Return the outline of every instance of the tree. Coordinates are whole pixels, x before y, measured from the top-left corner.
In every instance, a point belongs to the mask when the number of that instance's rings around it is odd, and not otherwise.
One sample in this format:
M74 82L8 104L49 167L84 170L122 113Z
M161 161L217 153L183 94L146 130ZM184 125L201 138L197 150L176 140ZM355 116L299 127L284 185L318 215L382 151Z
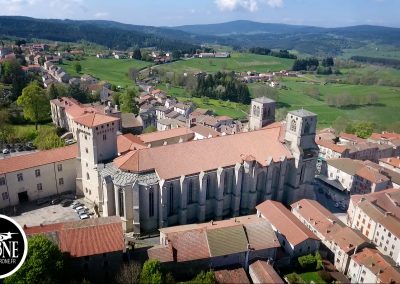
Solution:
M306 89L305 94L308 96L317 100L320 100L320 93L318 88L316 87L310 87Z
M25 73L22 70L20 63L16 60L7 60L2 64L1 81L1 82L12 85L12 98L13 100L20 96L23 88L26 86L26 82L27 82Z
M43 89L42 89L35 81L22 90L22 95L18 97L17 101L17 105L23 107L23 112L25 118L30 120L35 123L36 131L38 123L48 118L49 118L50 105L47 97Z
M82 68L81 64L77 61L78 62L75 62L73 66L75 71L79 74L82 70Z
M128 75L130 79L134 82L136 82L137 78L138 80L139 73L139 69L135 68L130 68L128 71Z
M145 283L145 284L149 283L156 284L160 283L159 284L163 283L163 275L162 271L161 264L158 260L147 260L144 264L142 270L140 274L140 283Z
M122 266L119 272L116 276L115 282L118 284L134 284L139 282L140 278L141 271L141 267L140 263L136 262L131 262L128 264L126 264Z
M333 120L332 126L335 130L337 134L341 134L339 133L344 132L347 127L351 122L347 119L339 116L339 117L336 118L334 122Z
M52 84L51 84L49 88L47 90L47 95L50 100L58 98L59 96L57 88L56 88L54 83Z
M374 128L374 127L373 123L366 122L362 122L355 125L354 130L354 135L355 133L358 137L366 139L366 138L370 137L373 132Z
M21 283L60 283L63 279L64 265L64 261L62 253L57 245L42 235L35 235L28 239L28 253L25 262L17 272L11 276L4 279L4 284Z
M210 270L206 272L202 271L192 280L187 283L194 284L199 284L197 283L204 284L213 284L217 283L215 279L214 272Z
M68 87L67 92L67 96L75 99L81 103L87 103L89 100L90 95L88 89L80 86L79 84L70 84Z
M134 113L136 116L139 112L139 108L137 100L136 101L137 95L137 91L135 88L132 88L128 89L118 97L120 102L121 108L120 108L123 113Z
M138 48L134 50L133 54L132 58L133 56L133 59L140 60L142 59L142 55L140 49Z
M314 255L310 254L309 254L299 257L298 256L298 260L299 264L303 270L308 271L315 270L317 265L317 261Z
M55 148L57 148L65 146L65 144L63 140L57 135L56 129L52 128L40 128L38 132L38 136L36 137L34 141L34 145L40 150L47 150Z

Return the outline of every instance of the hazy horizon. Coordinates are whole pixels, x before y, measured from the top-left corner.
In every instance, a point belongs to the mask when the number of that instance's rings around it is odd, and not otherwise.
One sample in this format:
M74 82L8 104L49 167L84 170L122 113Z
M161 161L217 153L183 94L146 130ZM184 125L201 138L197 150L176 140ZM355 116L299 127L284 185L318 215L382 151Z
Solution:
M211 24L242 20L248 20L257 22L324 27L343 27L359 25L373 25L400 28L400 21L398 14L400 7L400 1L394 0L328 0L324 1L316 0L204 0L200 1L184 0L169 1L165 0L143 1L116 0L111 3L91 0L0 0L1 16L25 16L44 19L98 20L109 20L128 24L171 27L183 25Z

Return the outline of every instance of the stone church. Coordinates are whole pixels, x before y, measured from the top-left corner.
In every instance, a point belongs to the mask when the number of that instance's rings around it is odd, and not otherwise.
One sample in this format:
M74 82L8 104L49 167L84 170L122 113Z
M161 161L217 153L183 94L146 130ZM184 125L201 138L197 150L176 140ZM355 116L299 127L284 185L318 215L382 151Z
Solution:
M266 200L275 200L289 204L302 198L312 196L314 179L318 150L315 140L317 116L309 111L301 110L289 112L284 123L274 123L275 102L265 98L253 100L250 117L251 131L238 134L161 146L135 149L122 155L117 154L117 130L118 118L95 114L90 114L76 120L80 167L78 171L77 187L78 193L97 204L104 216L120 216L123 221L125 231L137 234L151 232L163 227L216 220L254 213L256 205Z

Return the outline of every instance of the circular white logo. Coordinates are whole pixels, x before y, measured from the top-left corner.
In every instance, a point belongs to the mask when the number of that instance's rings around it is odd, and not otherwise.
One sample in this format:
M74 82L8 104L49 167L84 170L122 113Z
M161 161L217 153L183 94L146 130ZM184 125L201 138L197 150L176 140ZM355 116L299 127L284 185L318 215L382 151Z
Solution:
M2 279L12 275L22 266L26 258L28 249L27 239L25 233L19 224L14 220L4 215L0 215L0 279Z

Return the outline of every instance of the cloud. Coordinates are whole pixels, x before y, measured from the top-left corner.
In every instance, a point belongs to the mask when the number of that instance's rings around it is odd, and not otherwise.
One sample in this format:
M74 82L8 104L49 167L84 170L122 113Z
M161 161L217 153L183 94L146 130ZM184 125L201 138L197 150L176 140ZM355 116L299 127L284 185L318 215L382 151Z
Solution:
M56 11L60 12L61 11L65 14L73 14L77 12L86 12L87 8L84 4L84 0L22 0L0 0L1 14L8 15L26 14L30 14L34 11L43 11L45 10L49 13L56 12Z
M266 4L271 7L273 8L277 8L282 6L283 4L283 0L215 0L215 2L218 8L222 11L223 11L246 10L252 12L256 12L259 8L259 4Z
M109 13L107 12L98 12L94 14L94 17L97 18L104 18L109 16Z

